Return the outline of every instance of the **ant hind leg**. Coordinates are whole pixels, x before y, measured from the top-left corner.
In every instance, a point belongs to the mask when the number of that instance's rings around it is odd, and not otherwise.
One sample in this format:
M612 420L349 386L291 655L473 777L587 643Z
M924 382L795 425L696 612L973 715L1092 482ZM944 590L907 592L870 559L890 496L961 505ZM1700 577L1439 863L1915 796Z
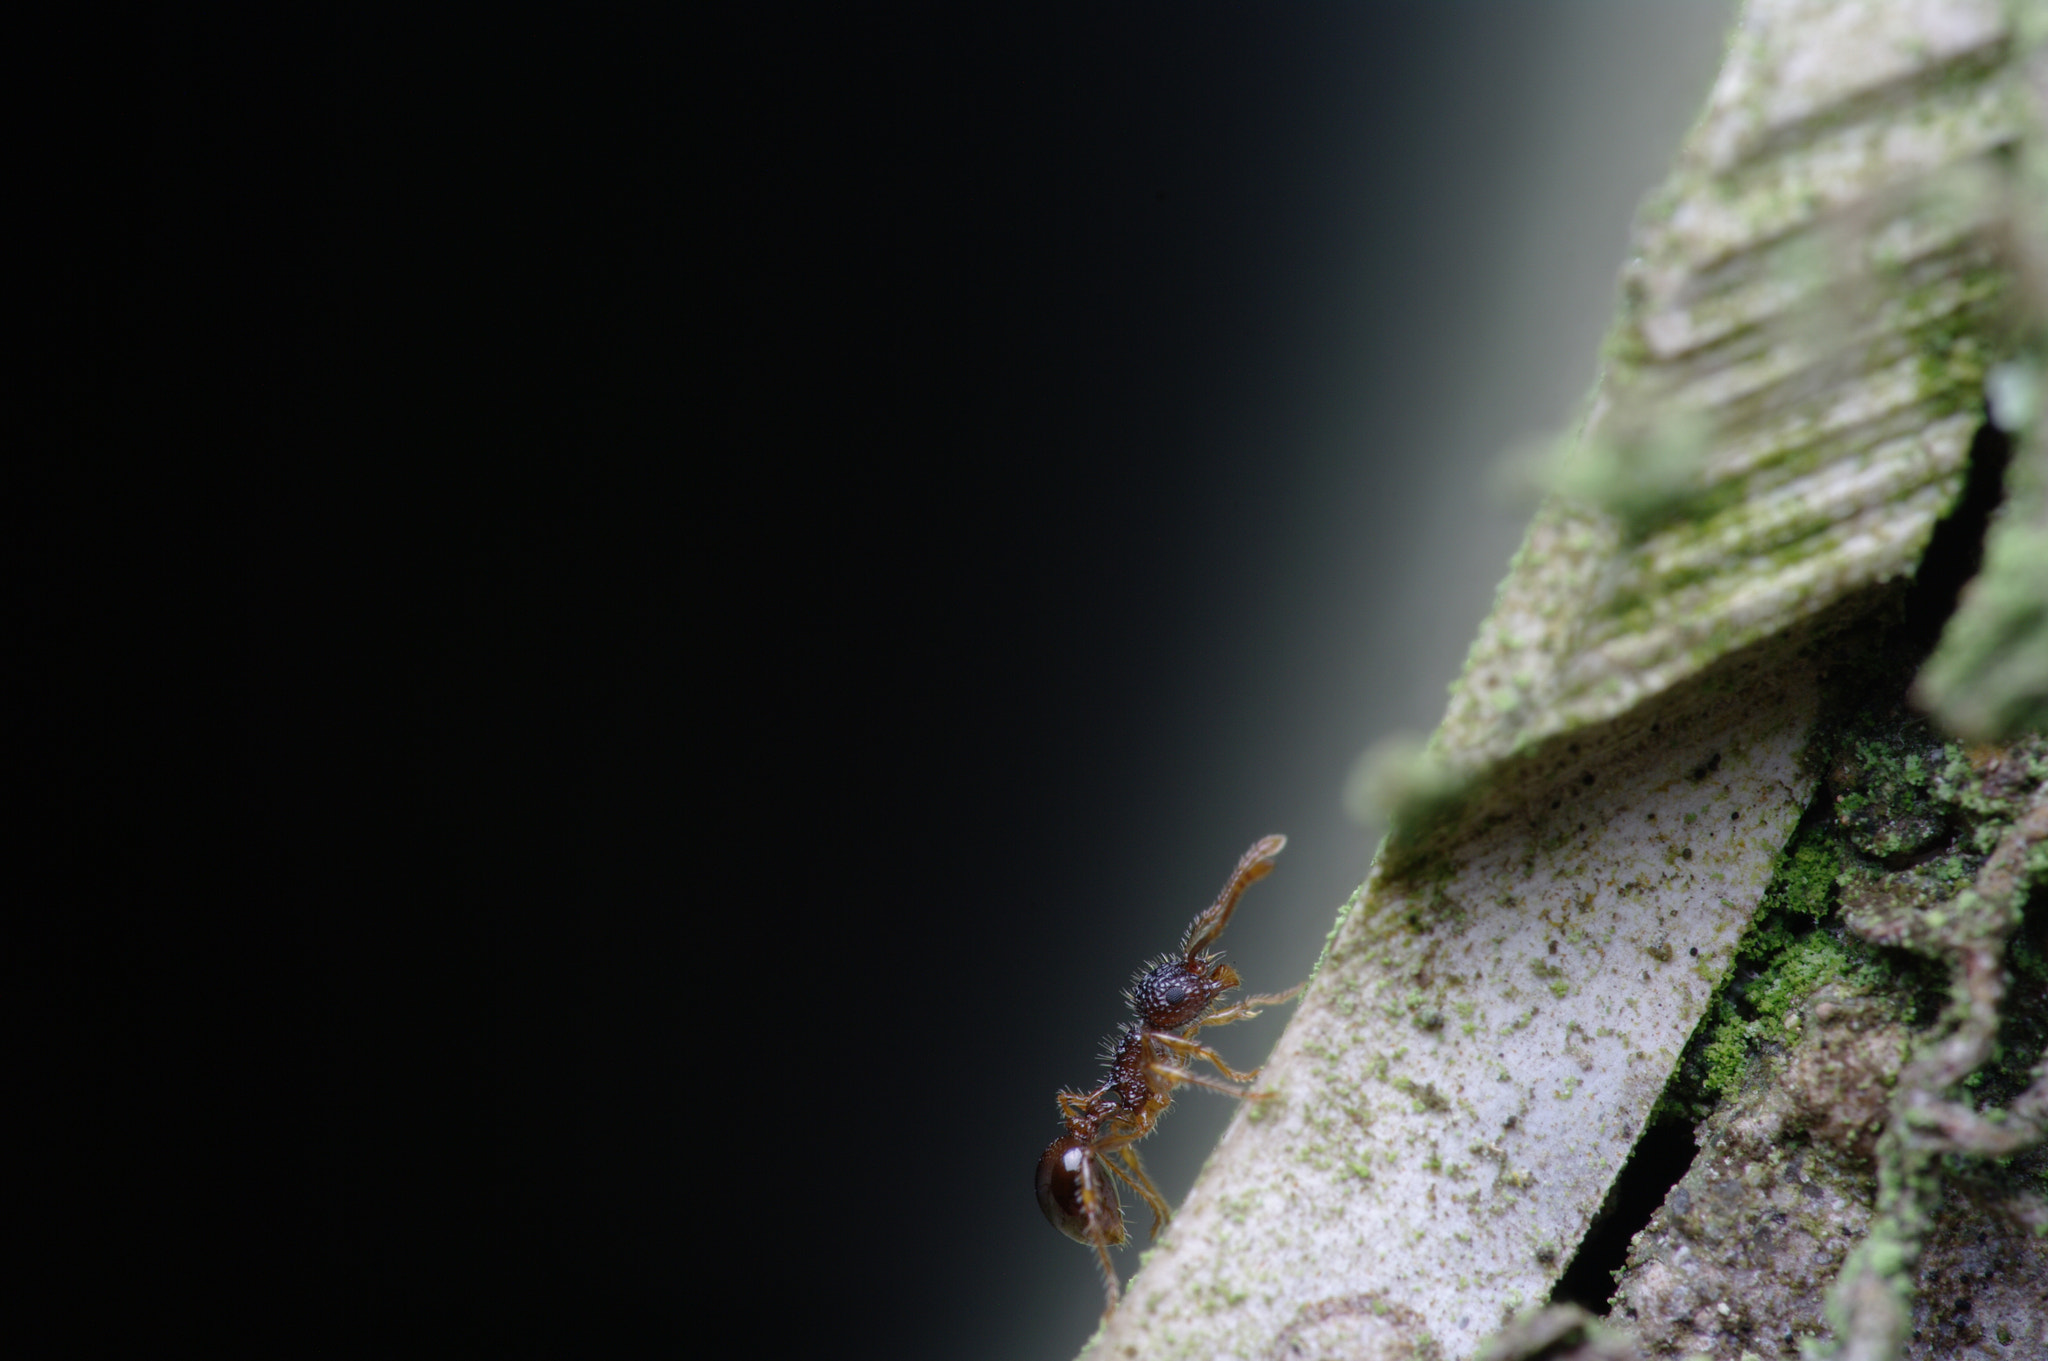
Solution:
M1116 1193L1113 1184L1098 1185L1094 1170L1101 1165L1093 1155L1082 1162L1082 1207L1090 1245L1094 1248L1103 1276L1106 1300L1104 1319L1114 1313L1120 1301L1120 1281L1108 1249L1111 1244L1124 1242L1121 1207L1117 1206L1112 1214L1105 1207L1105 1201L1114 1206Z
M1155 1215L1150 1236L1155 1239L1164 1226L1171 1220L1171 1210L1144 1170L1138 1152L1134 1146L1127 1145L1113 1150L1105 1161L1107 1166L1137 1192Z

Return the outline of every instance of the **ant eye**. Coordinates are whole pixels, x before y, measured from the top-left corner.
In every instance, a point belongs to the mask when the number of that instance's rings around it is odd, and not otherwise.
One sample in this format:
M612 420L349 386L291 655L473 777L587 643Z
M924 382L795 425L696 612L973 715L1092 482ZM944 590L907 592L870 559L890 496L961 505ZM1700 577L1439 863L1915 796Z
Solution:
M1110 1181L1110 1174L1100 1161L1093 1158L1085 1139L1071 1134L1055 1140L1046 1148L1039 1162L1035 1179L1038 1202L1049 1223L1076 1242L1092 1246L1088 1214L1083 1204L1084 1169L1092 1160L1092 1180L1103 1243L1114 1245L1125 1241L1121 1207Z
M1177 1006L1185 1001L1189 995L1189 990L1183 982L1176 980L1165 989L1163 996L1166 1003Z

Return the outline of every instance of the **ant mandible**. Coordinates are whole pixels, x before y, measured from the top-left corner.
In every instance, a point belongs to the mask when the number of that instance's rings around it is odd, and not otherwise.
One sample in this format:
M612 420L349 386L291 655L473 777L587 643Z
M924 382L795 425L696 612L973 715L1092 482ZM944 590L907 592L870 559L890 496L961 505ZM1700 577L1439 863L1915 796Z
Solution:
M1189 1083L1243 1099L1266 1099L1245 1089L1259 1074L1234 1070L1211 1048L1193 1040L1199 1030L1257 1016L1259 1008L1293 999L1307 983L1282 993L1254 996L1215 1010L1224 993L1242 985L1238 973L1209 950L1226 927L1244 890L1269 872L1286 839L1275 834L1257 841L1241 858L1217 900L1189 924L1177 953L1160 957L1142 968L1125 997L1138 1018L1125 1024L1107 1049L1109 1071L1103 1083L1089 1094L1062 1091L1056 1096L1068 1129L1042 1153L1036 1176L1037 1197L1049 1222L1075 1241L1094 1248L1103 1271L1109 1311L1119 1302L1119 1282L1107 1250L1128 1240L1114 1180L1126 1182L1154 1212L1153 1236L1170 1220L1171 1212L1143 1169L1135 1144L1151 1132L1170 1105L1175 1087ZM1195 1060L1206 1060L1232 1082L1228 1083L1192 1071Z

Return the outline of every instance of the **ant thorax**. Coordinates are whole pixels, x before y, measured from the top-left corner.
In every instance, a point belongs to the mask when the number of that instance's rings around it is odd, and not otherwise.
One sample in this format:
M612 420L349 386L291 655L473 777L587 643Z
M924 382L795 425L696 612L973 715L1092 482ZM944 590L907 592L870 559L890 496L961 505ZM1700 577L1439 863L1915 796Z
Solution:
M1149 1040L1146 1029L1142 1025L1128 1024L1121 1030L1108 1050L1109 1084L1115 1090L1117 1102L1127 1123L1145 1122L1155 1104L1163 1106L1166 1087L1153 1067L1163 1057Z

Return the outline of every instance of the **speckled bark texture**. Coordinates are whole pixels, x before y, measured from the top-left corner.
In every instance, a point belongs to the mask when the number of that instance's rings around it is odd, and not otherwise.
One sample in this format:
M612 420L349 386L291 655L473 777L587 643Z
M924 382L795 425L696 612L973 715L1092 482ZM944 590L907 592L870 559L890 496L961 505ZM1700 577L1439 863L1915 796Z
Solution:
M1874 1122L1835 1119L1837 1096L1861 1113L1872 1110L1871 1091L1896 1078L1907 1032L1892 1007L1863 998L1844 1002L1832 991L1813 1000L1814 1023L1781 1064L1762 1065L1742 1094L1702 1129L1702 1155L1633 1246L1611 1321L1632 1331L1646 1355L1797 1360L1801 1341L1827 1337L1823 1303L1848 1253L1869 1231L1877 1184L1870 1158ZM2035 1231L2048 1212L2036 1188L2047 1159L2037 1151L2004 1168L1981 1170L1952 1184L1919 1272L1920 1286L1906 1356L1918 1361L2035 1361L2048 1356L2048 1238Z
M1800 1340L1826 1336L1821 1304L1849 1247L1868 1230L1873 1185L1868 1173L1845 1168L1827 1154L1718 1130L1686 1184L1676 1189L1639 1245L1612 1321L1633 1332L1646 1355L1797 1360ZM2048 1242L2031 1230L2032 1207L2014 1203L2009 1186L1963 1181L1953 1188L1922 1268L1913 1334L1903 1355L1918 1361L2037 1361L2048 1354Z
M1487 1342L1477 1361L1641 1361L1640 1353L1629 1338L1603 1326L1582 1308L1562 1304L1526 1314Z
M1913 1069L1930 962L1886 980L1874 932L1947 904L2015 814L1943 734L1915 729L1922 752L1899 755L1899 699L1950 606L1922 589L1976 549L2007 448L2026 466L2038 393L2033 216L2016 184L2038 120L2024 73L2033 30L1987 0L1750 0L1700 124L1643 212L1601 378L1426 751L1395 780L1396 816L1370 876L1341 915L1312 986L1248 1104L1089 1350L1096 1357L1320 1357L1457 1361L1551 1293L1652 1119L1690 1119L1710 1146L1638 1246L1623 1295L1643 1338L1527 1323L1500 1355L1779 1354L1830 1327L1823 1303L1872 1222L1900 1212L1870 1188L1897 1159L1895 1086ZM2040 1275L2039 1243L1984 1209L1913 1239L1927 1272L2008 1271L1972 1289L1966 1326L1953 1290L1924 1292L1923 1342L2010 1333ZM2035 1213L2026 1174L1977 1161L1950 1181L2017 1225ZM2024 572L1989 634L1999 655L2031 656L2009 619L2040 593ZM1987 374L1998 378L2011 445L1983 426ZM1842 806L1841 779L1888 782ZM1848 819L1817 831L1817 806Z
M1610 1321L1627 1327L1647 1355L1794 1361L1832 1334L1825 1304L1852 1250L1870 1240L1884 1172L1880 1146L1913 1050L1938 1040L1925 973L1915 974L1894 951L1909 947L1940 963L1944 907L1986 862L1982 844L2026 809L2048 768L2048 746L2037 738L1961 760L1915 785L1892 776L1926 744L1926 729L1907 718L1885 733L1863 722L1820 794L1812 835L1831 841L1843 857L1835 912L1822 912L1804 952L1823 947L1839 962L1822 984L1788 997L1766 1026L1748 1025L1739 1085L1699 1128L1700 1155L1631 1248ZM1916 1361L2038 1361L2048 1353L2048 1150L2038 1144L2006 1159L1953 1162L1918 1261L1901 1263L1917 1277L1909 1329L1898 1354ZM2037 892L2007 961L2016 981L2002 1014L1996 1059L1969 1086L1970 1105L1996 1111L2025 1086L2048 1033L2048 896ZM1937 831L1903 850L1891 832L1931 824ZM1790 950L1782 948L1734 988L1755 987Z

